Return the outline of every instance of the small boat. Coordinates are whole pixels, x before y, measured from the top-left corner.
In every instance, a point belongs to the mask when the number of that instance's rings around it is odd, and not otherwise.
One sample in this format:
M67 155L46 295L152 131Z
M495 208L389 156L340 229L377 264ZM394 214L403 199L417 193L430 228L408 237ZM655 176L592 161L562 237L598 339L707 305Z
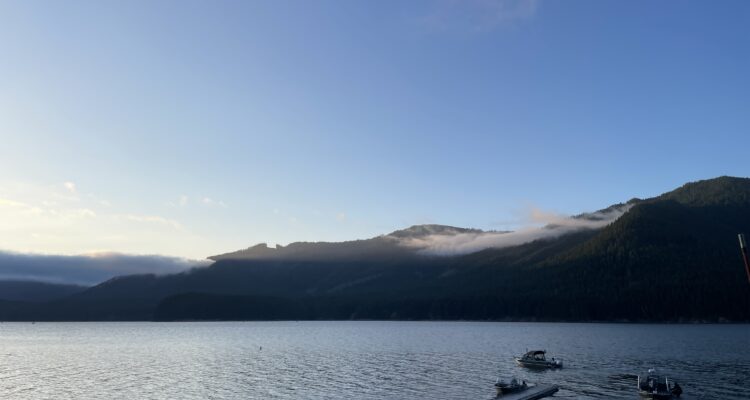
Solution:
M528 388L528 386L525 380L519 382L516 378L512 378L509 383L498 379L495 385L498 395L501 395L520 392Z
M663 377L657 374L655 369L649 369L648 373L645 378L638 377L638 386L639 394L642 398L658 400L671 399L679 397L682 393L682 388L675 382L670 382L666 376Z
M562 368L563 364L561 360L556 360L553 357L551 360L547 360L545 356L546 352L542 350L532 350L534 351L529 351L522 356L515 358L516 362L520 365L524 367L531 368Z
M539 384L536 385L527 383L523 381L519 384L516 380L517 388L511 391L504 391L496 383L497 393L497 399L508 400L535 400L540 399L554 395L559 389L557 385Z

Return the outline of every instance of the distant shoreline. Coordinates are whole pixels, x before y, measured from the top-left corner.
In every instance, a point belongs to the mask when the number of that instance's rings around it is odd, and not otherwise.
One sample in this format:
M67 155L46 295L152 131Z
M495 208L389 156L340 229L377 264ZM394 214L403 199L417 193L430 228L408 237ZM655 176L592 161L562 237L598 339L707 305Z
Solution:
M572 321L550 320L457 320L419 320L377 319L327 319L323 320L311 319L277 319L255 320L233 319L217 319L209 320L205 319L159 320L132 319L134 320L0 320L0 323L26 323L30 324L43 323L98 323L102 322L113 323L127 323L132 322L155 323L176 323L229 322L413 322L468 323L533 323L546 324L550 323L559 324L607 324L630 325L749 325L750 321L622 321L618 320L606 321Z

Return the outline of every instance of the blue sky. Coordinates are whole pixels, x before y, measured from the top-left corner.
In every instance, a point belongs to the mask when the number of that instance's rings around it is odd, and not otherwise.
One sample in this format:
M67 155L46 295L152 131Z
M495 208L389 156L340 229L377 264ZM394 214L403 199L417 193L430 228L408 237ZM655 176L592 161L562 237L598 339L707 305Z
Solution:
M654 196L687 182L722 175L747 176L750 117L750 3L743 1L632 1L488 0L432 1L79 2L8 1L0 3L0 182L0 250L57 254L116 252L201 258L262 242L285 243L301 240L340 240L370 237L417 223L439 223L488 229L514 228L529 223L530 209L569 215L598 209L630 198Z

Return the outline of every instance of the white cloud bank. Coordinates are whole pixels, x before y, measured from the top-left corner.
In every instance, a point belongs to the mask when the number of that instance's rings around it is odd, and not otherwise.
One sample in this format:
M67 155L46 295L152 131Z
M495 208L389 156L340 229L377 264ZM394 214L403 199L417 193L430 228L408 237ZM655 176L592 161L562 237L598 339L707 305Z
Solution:
M0 280L36 281L40 282L74 284L89 286L97 284L117 276L137 274L155 274L159 275L183 272L191 268L209 265L210 261L200 261L181 258L152 255L130 255L115 253L97 253L73 256L28 254L0 251Z
M536 240L551 239L573 232L589 229L599 229L613 222L630 209L631 205L625 205L605 211L585 214L574 217L565 216L536 209L532 209L529 215L530 222L534 224L543 224L543 226L530 226L510 232L480 232L437 234L425 236L399 239L401 245L417 249L423 254L436 255L454 255L467 254L490 248L501 248L522 245Z

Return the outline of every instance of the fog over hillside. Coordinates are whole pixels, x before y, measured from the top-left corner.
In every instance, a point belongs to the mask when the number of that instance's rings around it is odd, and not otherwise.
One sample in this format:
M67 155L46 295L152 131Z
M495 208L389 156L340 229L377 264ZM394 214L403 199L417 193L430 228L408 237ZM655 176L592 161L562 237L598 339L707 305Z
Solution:
M417 249L420 253L441 256L468 254L490 248L502 248L520 245L542 239L555 238L570 233L581 230L599 229L613 222L629 210L632 204L624 204L614 206L604 210L572 217L533 210L531 214L535 223L543 223L543 226L533 226L525 227L515 231L505 232L492 231L488 232L476 230L437 232L416 236L398 237L399 243L404 246Z
M243 250L210 257L211 260L230 259L267 259L312 261L365 259L378 260L424 256L453 256L467 254L490 248L501 248L520 245L541 239L555 238L575 231L596 229L606 226L626 212L631 205L614 206L604 210L572 217L534 210L530 214L530 225L514 231L487 231L434 224L414 226L369 239L340 242L297 242L284 246L269 247L261 244ZM157 255L133 255L114 253L96 253L72 256L6 252L0 252L0 281L28 281L91 286L115 277L137 274L172 274L212 264L210 260L197 260Z
M5 252L0 252L0 280L11 281L29 281L80 285L89 286L97 284L117 276L140 274L155 274L159 275L177 273L195 267L208 265L209 261L199 261L173 257L154 255L130 255L114 253L99 253L84 255L68 256Z

